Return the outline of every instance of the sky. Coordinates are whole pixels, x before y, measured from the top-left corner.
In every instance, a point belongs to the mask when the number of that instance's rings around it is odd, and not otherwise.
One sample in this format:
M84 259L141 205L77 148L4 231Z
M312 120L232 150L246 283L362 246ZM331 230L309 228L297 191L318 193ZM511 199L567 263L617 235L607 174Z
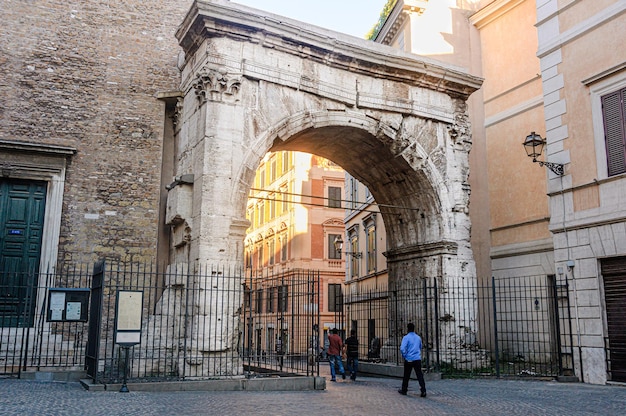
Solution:
M231 0L232 2L241 4L298 20L311 24L351 35L362 39L378 21L381 12L387 0Z

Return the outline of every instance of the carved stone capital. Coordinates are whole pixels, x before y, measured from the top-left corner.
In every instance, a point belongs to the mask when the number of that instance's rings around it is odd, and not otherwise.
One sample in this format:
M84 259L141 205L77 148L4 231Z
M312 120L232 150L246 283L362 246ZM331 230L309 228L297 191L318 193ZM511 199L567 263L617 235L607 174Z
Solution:
M241 77L230 75L227 70L223 68L216 68L205 65L198 73L192 85L195 90L196 95L201 105L208 101L222 101L228 97L236 100L241 86Z

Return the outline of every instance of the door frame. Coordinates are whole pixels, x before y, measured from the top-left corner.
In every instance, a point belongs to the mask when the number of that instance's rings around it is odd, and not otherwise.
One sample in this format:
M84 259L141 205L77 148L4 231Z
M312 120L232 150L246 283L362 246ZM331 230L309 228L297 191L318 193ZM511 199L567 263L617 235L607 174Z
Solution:
M0 177L8 179L15 179L47 182L47 190L39 267L40 277L56 266L61 225L62 209L66 171L69 160L77 151L73 147L0 140ZM40 310L45 300L45 290L39 281L36 297L36 310Z

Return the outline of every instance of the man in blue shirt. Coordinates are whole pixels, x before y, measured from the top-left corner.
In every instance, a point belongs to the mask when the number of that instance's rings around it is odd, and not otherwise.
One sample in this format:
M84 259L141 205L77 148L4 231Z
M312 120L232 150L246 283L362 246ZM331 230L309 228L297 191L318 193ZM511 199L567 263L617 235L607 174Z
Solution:
M407 327L408 333L403 337L400 348L401 353L404 359L404 369L402 387L398 392L403 395L407 394L409 380L412 371L415 370L421 392L421 397L426 397L426 390L425 383L421 367L421 359L422 341L420 336L415 333L415 327L413 323L408 323Z

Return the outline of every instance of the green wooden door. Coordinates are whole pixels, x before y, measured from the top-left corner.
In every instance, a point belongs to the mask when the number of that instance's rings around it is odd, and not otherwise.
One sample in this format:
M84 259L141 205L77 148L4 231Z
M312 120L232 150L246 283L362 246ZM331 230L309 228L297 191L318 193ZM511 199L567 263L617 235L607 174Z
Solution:
M20 327L32 325L35 306L35 297L40 259L46 196L47 182L0 179L0 327Z

